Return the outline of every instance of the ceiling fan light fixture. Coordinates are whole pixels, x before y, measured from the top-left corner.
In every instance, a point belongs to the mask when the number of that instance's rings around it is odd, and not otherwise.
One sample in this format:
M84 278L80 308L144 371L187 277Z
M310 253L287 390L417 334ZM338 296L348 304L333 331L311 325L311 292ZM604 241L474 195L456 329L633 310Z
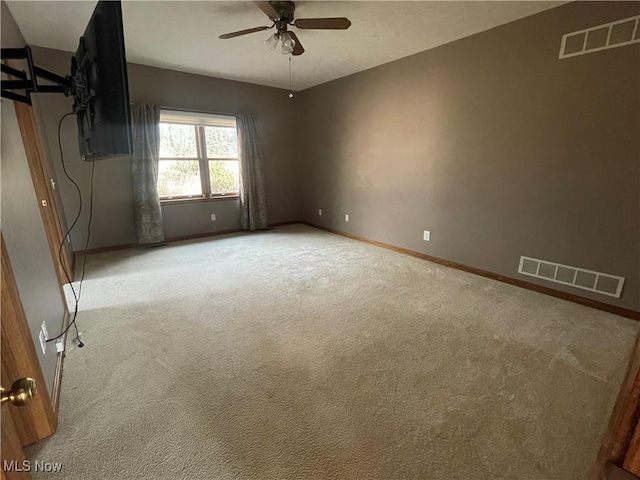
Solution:
M295 40L293 39L289 33L289 32L284 31L281 35L282 43L282 53L285 54L291 54L293 51L296 44Z
M272 35L264 42L267 47L272 51L276 51L275 50L280 39L278 31Z

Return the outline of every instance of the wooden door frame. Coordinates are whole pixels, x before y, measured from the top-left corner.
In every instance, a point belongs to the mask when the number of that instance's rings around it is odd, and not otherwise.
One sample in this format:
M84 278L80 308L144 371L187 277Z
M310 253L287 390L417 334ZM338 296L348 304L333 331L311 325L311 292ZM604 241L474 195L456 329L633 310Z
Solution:
M52 177L49 171L43 149L33 107L24 103L14 102L15 111L24 146L26 156L43 223L56 273L60 286L68 283L67 274L70 280L73 280L73 261L65 244L65 236L60 219L60 212L51 181Z
M589 480L623 480L637 478L640 471L640 333L636 339L628 364L627 372L621 387L595 464L590 471Z
M47 162L39 131L33 106L21 102L13 101L18 125L21 133L24 149L40 211L56 274L60 287L65 307L66 303L64 292L62 286L74 278L74 256L70 252L65 242L65 233L62 226L61 217L63 213L59 206L52 182L53 178ZM19 66L14 62L8 60L3 62L19 71Z

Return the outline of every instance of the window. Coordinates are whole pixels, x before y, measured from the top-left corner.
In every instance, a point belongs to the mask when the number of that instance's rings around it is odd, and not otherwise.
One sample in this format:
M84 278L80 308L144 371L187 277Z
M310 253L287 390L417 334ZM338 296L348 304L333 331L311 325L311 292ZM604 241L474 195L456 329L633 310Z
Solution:
M168 111L162 110L160 118L160 144L158 178L158 193L161 200L232 197L238 196L239 188L239 165L235 117Z

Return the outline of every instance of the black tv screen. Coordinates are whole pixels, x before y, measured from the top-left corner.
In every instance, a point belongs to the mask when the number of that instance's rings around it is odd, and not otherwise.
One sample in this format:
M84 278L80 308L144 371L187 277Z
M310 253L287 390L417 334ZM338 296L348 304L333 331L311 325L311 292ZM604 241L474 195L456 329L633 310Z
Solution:
M127 72L121 6L120 1L99 1L80 41L79 46L72 60L71 76L74 99L74 112L77 116L79 149L84 160L91 161L132 154L132 141Z

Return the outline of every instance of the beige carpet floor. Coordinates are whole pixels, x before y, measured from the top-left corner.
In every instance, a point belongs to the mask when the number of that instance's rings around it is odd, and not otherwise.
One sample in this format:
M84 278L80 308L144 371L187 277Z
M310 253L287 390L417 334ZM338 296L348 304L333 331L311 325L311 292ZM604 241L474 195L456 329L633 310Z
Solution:
M263 233L226 236L179 243L160 248L126 250L90 256L79 318L85 348L71 347L65 360L58 433L28 451L32 459L63 462L63 473L35 475L46 479L243 479L385 479L534 479L583 480L596 454L639 325L632 321L296 224Z

